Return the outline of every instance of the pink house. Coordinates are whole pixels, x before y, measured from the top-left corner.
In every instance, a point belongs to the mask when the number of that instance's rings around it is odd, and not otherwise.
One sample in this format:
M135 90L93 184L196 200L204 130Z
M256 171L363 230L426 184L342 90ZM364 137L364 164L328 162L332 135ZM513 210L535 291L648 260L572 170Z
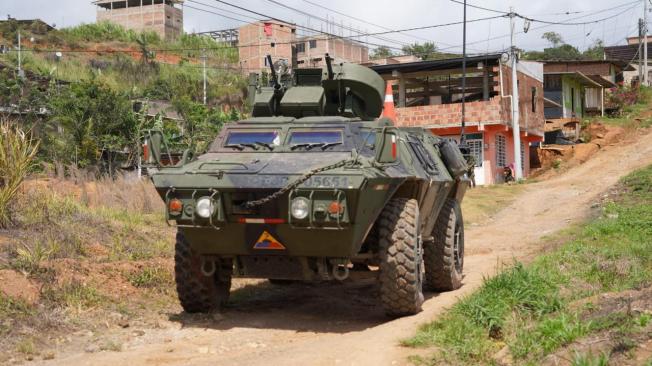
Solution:
M477 185L488 185L502 182L504 167L514 165L514 147L512 127L511 96L511 68L501 62L501 55L485 55L467 58L466 100L465 137L477 162L475 173ZM397 105L397 122L399 126L428 128L439 136L459 139L461 132L462 108L462 58L372 66L383 78L394 85L394 99ZM518 72L521 150L522 164L525 178L530 174L530 146L544 140L544 123L543 65L535 62L519 62Z

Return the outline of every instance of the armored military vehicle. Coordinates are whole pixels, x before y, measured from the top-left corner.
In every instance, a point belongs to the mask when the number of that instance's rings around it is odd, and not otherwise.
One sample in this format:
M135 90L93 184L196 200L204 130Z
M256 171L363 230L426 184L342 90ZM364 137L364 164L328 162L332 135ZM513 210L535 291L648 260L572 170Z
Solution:
M352 64L334 64L326 55L327 65L324 69L297 69L283 77L273 67L268 86L252 79L253 108L251 118L225 125L206 153L193 159L187 153L177 165L166 167L160 164L166 152L162 134L152 130L147 139L148 161L154 169L151 177L167 208L166 219L176 223L175 272L178 294L182 306L188 312L209 312L228 301L232 277L263 278L278 284L291 281L343 281L349 277L374 278L379 286L380 302L390 316L399 316L417 313L421 310L424 289L438 291L452 290L461 286L464 255L464 229L460 205L469 183L465 175L467 168L457 144L419 128L397 128L390 119L382 117L385 83L381 77L369 68Z

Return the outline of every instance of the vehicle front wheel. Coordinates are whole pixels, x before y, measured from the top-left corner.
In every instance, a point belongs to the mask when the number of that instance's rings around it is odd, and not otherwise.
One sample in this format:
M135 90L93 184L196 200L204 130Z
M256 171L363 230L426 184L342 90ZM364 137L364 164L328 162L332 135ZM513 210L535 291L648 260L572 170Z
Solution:
M386 313L391 316L402 316L415 314L421 311L424 299L423 292L423 262L420 235L420 223L418 203L415 199L391 199L380 216L378 225L380 260L380 273L379 280L381 301Z
M230 260L223 260L215 263L215 273L211 276L205 276L201 270L201 256L194 250L190 246L183 233L179 230L176 237L175 254L175 275L178 297L184 310L189 313L207 313L217 309L228 301L231 286L232 266Z
M455 199L449 198L445 203L439 215L432 233L433 240L424 243L424 254L426 286L428 289L436 291L448 291L455 290L461 287L463 275L464 253L464 225L460 205Z

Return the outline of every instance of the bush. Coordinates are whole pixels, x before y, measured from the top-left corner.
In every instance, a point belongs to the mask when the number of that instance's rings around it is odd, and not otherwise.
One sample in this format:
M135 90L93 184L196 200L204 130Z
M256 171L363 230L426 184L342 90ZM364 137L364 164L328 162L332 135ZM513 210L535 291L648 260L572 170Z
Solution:
M610 93L607 103L611 108L616 109L620 113L624 112L626 108L634 105L638 103L642 100L642 93L640 88L636 87L626 86L621 85L618 87L610 89Z
M110 22L101 22L93 24L83 24L75 27L67 28L60 30L61 35L70 42L88 41L97 42L115 41L128 42L135 42L139 39L144 39L147 43L158 44L161 40L157 33L151 31L139 33L132 30L128 30L121 26Z
M20 186L32 167L34 158L38 150L38 143L32 140L30 135L26 133L9 121L2 121L0 124L0 227L5 228L11 224L11 218L9 206L18 192Z

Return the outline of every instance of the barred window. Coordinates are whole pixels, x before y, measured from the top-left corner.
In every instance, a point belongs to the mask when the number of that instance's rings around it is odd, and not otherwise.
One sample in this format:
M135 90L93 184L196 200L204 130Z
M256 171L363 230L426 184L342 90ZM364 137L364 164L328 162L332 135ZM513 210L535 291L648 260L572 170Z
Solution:
M507 166L506 159L506 140L505 136L501 135L496 135L496 158L497 166L499 167L503 167Z
M483 164L483 135L480 133L476 134L466 134L466 142L470 149L470 153L474 158L476 167L481 167Z

